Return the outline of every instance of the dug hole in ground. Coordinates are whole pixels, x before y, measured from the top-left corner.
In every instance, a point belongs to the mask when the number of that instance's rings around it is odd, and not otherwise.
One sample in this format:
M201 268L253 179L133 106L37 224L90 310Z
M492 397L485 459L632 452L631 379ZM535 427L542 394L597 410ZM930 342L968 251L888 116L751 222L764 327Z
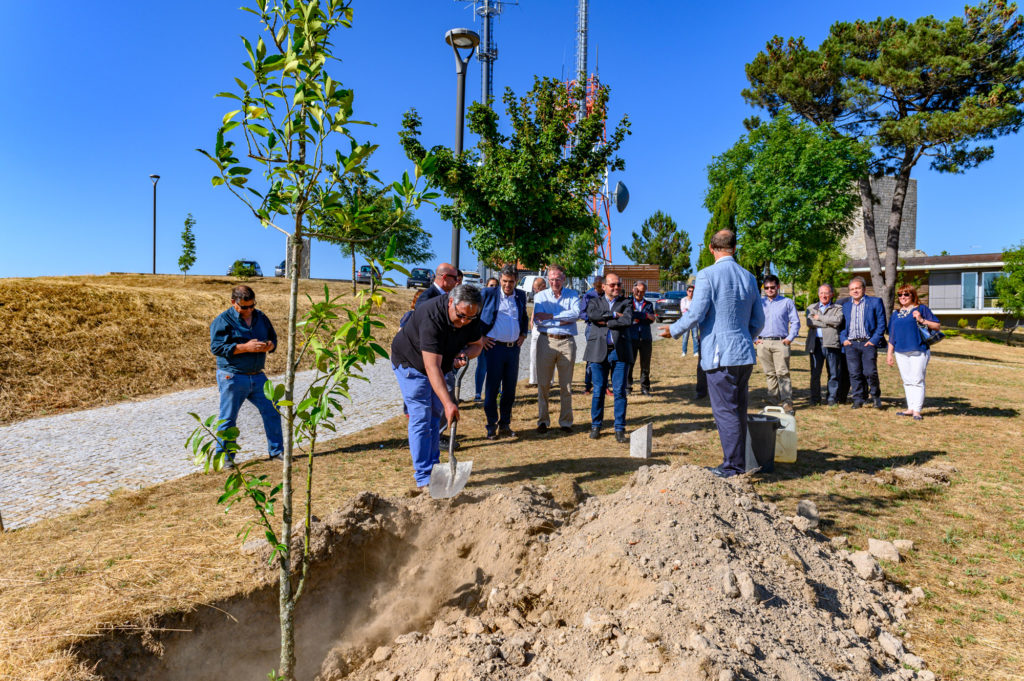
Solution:
M757 495L746 478L720 479L694 466L641 467L626 486L612 495L582 499L578 488L514 487L488 494L464 493L450 501L385 499L363 492L350 506L315 523L313 580L299 607L297 629L298 679L322 681L400 681L683 679L783 679L934 679L922 660L909 652L894 632L914 598L884 581L880 567L867 554L848 554L814 529L814 518L786 518ZM266 586L249 595L152 622L150 630L128 638L123 634L82 644L78 656L96 663L96 675L105 680L195 681L263 678L278 662L277 592L272 571L265 567L266 549L257 543L249 547Z

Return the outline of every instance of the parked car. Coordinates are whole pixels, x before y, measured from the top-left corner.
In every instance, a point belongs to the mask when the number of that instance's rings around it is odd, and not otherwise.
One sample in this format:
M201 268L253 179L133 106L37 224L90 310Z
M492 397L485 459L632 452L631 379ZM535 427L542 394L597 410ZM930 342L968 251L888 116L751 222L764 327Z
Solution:
M479 273L475 271L463 271L463 283L473 285L479 288L483 285L482 279Z
M432 270L424 268L412 268L410 275L407 279L406 288L429 288L434 278L434 274Z
M536 279L543 278L537 275L524 275L520 280L517 286L518 289L523 290L526 294L527 300L528 302L532 301L534 296L533 289L533 284Z
M382 275L378 269L369 265L362 265L356 275L356 283L367 284L367 285L371 284L371 278L376 280L379 284Z
M275 277L284 277L286 272L286 263L283 259L275 268Z
M228 268L227 275L232 276L248 276L263 277L262 271L259 263L255 261L237 260Z
M681 291L670 291L665 293L659 298L654 301L655 311L658 322L669 320L677 320L681 315L680 305L682 298L686 297L686 290Z

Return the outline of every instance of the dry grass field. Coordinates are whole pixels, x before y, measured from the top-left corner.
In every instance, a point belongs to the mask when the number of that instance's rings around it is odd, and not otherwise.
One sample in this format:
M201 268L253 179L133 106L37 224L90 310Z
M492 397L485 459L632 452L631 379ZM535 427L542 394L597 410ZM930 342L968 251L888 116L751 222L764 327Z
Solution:
M4 352L0 354L0 424L17 420L214 384L214 359L209 351L209 323L230 304L230 290L239 282L231 277L120 274L116 275L17 279L0 279L0 329L4 329ZM287 280L277 278L255 278L245 283L255 290L259 307L270 316L284 349L289 290ZM325 281L305 280L300 283L300 300L305 304L307 295L322 299ZM385 313L397 317L406 309L412 294L398 289ZM273 373L284 372L283 352L269 355L268 370ZM351 284L328 282L333 295L351 295Z
M885 564L887 576L906 587L923 586L928 598L912 610L903 630L909 646L945 679L1024 679L1024 418L1024 349L953 338L937 346L929 370L925 419L918 423L895 415L903 397L897 370L881 367L885 411L807 406L808 363L802 352L793 357L800 441L798 462L757 478L757 491L790 514L805 497L818 503L825 535L848 535L854 548L865 548L869 537L912 539L916 548L899 565ZM85 667L68 652L69 645L112 630L140 628L162 613L201 608L257 587L259 580L252 556L241 553L236 533L247 518L241 506L227 514L215 504L223 476L197 474L140 491L119 493L71 514L0 536L0 680L87 678ZM555 486L574 480L590 495L618 489L643 461L628 458L628 445L617 445L611 437L590 441L582 424L574 434L535 435L536 395L522 384L512 423L519 440L486 441L481 407L468 404L460 427L461 459L475 461L469 489L537 482ZM680 359L677 342L655 343L654 395L630 400L629 428L654 423L655 463L716 465L721 456L707 401L693 401L695 359ZM404 419L397 418L334 442L317 456L314 513L324 516L362 490L399 496L412 485ZM170 314L178 327L192 315L198 336L225 301L229 280L204 283L202 290L175 289L170 277L159 287L144 286L147 276L113 285L98 282L109 278L30 282L35 301L66 300L60 290L153 312L148 320L104 311L126 324L118 335L94 330L104 344L133 343L132 331ZM3 319L38 320L54 331L71 329L79 352L91 342L84 313L45 315L40 311L12 315L8 308ZM211 364L197 346L193 355L202 366L179 384L142 385L111 381L101 402L122 399L123 385L136 385L132 396L204 382ZM949 485L905 486L889 474L896 467L940 466L956 468ZM577 424L589 422L589 396L582 395L582 366L577 366L574 402ZM754 369L751 408L758 409L765 398L763 374ZM274 294L261 293L264 282L255 282L261 305L279 320ZM129 371L132 359L89 368L90 372ZM3 405L25 401L18 383ZM3 302L17 282L0 282ZM79 407L70 394L55 409ZM3 364L4 385L13 368Z

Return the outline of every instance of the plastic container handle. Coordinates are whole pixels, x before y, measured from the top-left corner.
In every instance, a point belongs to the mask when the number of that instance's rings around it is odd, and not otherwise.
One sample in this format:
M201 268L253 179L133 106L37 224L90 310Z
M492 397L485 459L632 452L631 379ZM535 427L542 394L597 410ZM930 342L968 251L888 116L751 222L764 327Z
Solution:
M781 407L777 406L767 406L763 408L763 413L776 413L785 414L785 410Z

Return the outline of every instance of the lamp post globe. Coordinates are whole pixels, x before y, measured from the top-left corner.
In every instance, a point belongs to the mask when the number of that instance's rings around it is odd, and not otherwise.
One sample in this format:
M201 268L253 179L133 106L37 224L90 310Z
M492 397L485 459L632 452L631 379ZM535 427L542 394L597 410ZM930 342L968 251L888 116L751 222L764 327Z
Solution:
M157 183L161 176L157 174L150 174L149 176L153 183L153 197L152 208L153 212L152 219L152 274L156 275L156 191Z
M465 80L468 64L474 50L480 43L479 34L467 28L453 28L445 33L445 42L452 47L455 56L457 80L457 97L456 132L454 152L456 156L461 155L463 148L463 136L465 103ZM460 229L453 224L452 236L451 263L459 269L460 237ZM460 50L468 50L464 58Z

